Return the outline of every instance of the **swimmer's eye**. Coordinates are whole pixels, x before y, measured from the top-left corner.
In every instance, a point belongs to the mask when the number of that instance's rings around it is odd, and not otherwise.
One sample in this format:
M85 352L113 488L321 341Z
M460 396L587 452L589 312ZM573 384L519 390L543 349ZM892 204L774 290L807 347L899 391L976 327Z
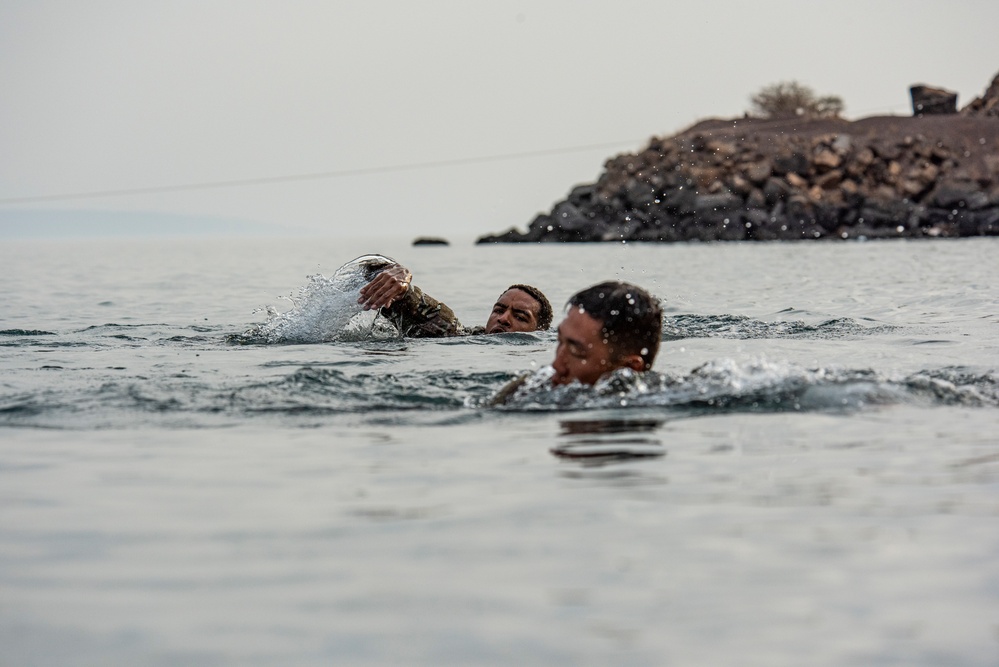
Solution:
M515 317L520 321L526 323L530 320L528 317L522 314L516 314Z
M584 359L586 356L585 352L577 345L560 339L557 342L557 346L556 351L565 348L571 356L580 359Z

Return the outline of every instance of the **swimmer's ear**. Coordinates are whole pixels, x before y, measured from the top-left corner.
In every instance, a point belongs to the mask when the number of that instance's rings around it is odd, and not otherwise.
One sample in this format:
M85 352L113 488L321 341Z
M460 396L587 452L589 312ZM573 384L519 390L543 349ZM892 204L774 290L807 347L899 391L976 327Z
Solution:
M633 354L631 355L625 355L620 361L623 367L629 368L637 372L646 371L645 362L641 355L637 354Z

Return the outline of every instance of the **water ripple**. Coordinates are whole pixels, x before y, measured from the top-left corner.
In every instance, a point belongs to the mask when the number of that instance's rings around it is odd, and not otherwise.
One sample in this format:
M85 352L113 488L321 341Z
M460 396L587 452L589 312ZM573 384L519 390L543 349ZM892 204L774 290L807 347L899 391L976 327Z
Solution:
M898 328L890 325L865 326L850 318L833 318L817 324L808 324L800 320L767 322L739 315L707 315L685 314L664 317L663 340L679 340L687 338L707 338L711 337L741 339L800 338L832 339L876 335L892 332Z

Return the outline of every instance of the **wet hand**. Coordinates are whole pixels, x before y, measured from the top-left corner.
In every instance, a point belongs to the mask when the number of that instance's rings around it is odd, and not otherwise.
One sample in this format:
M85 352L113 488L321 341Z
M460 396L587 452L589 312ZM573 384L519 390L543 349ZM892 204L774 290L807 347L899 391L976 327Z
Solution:
M360 296L357 303L362 305L366 311L390 306L395 300L402 296L408 291L412 278L411 272L403 266L398 264L394 264L383 270L365 286L360 289Z

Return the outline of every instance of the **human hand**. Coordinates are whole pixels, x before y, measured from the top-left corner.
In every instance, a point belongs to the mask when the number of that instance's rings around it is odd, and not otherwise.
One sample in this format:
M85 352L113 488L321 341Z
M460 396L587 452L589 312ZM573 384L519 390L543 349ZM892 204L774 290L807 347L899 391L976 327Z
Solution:
M402 296L408 291L412 278L411 272L400 264L392 264L381 272L366 285L360 289L360 296L357 303L362 305L365 310L377 309L390 306L395 300Z

